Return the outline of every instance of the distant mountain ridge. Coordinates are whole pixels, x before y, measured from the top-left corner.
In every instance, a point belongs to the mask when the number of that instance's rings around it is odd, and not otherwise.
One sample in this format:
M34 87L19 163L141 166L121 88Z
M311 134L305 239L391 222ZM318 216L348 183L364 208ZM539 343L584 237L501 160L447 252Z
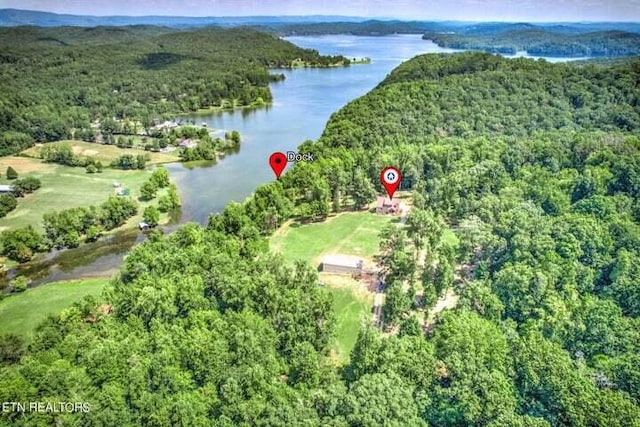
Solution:
M19 26L28 25L49 27L56 26L113 26L136 25L156 25L174 27L183 26L194 27L211 25L224 26L253 25L263 25L269 23L281 23L340 22L360 22L366 20L366 18L339 16L312 15L308 16L235 16L220 17L158 16L151 15L147 16L99 16L60 14L49 12L14 9L0 9L0 26Z
M406 20L387 18L376 18L324 15L292 16L214 16L200 17L178 16L99 16L60 14L50 12L14 9L0 9L0 27L21 26L39 26L43 27L72 26L92 27L102 26L152 25L179 28L210 26L230 27L247 25L267 28L285 35L312 35L344 33L358 35L380 35L398 33L452 32L477 35L495 34L508 31L541 28L553 32L569 34L614 30L640 33L640 23L628 22L573 22L525 23L456 21L450 20L437 21L419 20Z

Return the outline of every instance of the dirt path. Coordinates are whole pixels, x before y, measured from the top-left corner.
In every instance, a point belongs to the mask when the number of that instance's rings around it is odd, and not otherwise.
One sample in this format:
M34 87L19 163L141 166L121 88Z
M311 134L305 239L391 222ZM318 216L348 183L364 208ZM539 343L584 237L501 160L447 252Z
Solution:
M374 326L380 328L382 327L382 322L381 318L382 308L384 300L384 296L383 287L379 281L376 291L374 301L374 307L373 311L372 320ZM402 212L402 216L397 224L398 227L402 227L406 222L409 212L411 206L402 203L400 207Z
M381 315L384 296L381 283L379 281L376 291L374 299L374 306L373 310L372 321L374 326L379 328L382 326Z

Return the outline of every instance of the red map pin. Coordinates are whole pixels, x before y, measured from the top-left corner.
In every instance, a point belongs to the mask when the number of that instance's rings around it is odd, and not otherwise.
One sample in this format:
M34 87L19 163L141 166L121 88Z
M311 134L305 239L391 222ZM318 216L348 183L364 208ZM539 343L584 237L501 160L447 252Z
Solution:
M286 167L287 163L287 159L286 155L280 152L274 152L269 159L269 163L278 180L283 171Z
M380 175L380 179L382 184L385 188L390 198L393 198L393 195L398 187L402 178L400 171L396 168L392 167L387 167L383 169Z

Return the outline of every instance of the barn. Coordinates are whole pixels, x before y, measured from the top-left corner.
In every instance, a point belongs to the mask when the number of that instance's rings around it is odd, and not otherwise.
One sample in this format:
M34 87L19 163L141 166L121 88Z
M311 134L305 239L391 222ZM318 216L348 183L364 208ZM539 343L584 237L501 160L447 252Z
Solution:
M361 275L363 268L364 261L360 258L355 256L339 255L332 254L324 257L320 265L320 271L327 273L357 275Z

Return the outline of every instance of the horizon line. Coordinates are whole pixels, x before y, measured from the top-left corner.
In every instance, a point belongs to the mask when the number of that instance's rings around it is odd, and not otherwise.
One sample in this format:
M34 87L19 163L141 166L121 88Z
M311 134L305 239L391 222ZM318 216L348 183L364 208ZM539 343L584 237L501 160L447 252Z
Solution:
M551 20L524 20L520 19L512 20L491 19L485 20L463 20L451 18L416 18L377 16L337 15L320 14L316 13L307 15L293 14L253 14L231 15L177 15L169 14L165 15L161 14L143 15L101 15L66 13L54 12L46 10L34 9L0 8L0 11L34 12L51 14L59 16L86 17L91 18L172 18L179 19L183 18L192 19L205 19L209 18L213 19L236 18L276 18L280 17L295 18L341 18L353 20L374 21L427 22L448 22L471 23L528 23L561 24L565 23L578 24L615 23L626 24L640 24L640 20L636 21L608 20L597 21L591 20L561 20L557 21Z

